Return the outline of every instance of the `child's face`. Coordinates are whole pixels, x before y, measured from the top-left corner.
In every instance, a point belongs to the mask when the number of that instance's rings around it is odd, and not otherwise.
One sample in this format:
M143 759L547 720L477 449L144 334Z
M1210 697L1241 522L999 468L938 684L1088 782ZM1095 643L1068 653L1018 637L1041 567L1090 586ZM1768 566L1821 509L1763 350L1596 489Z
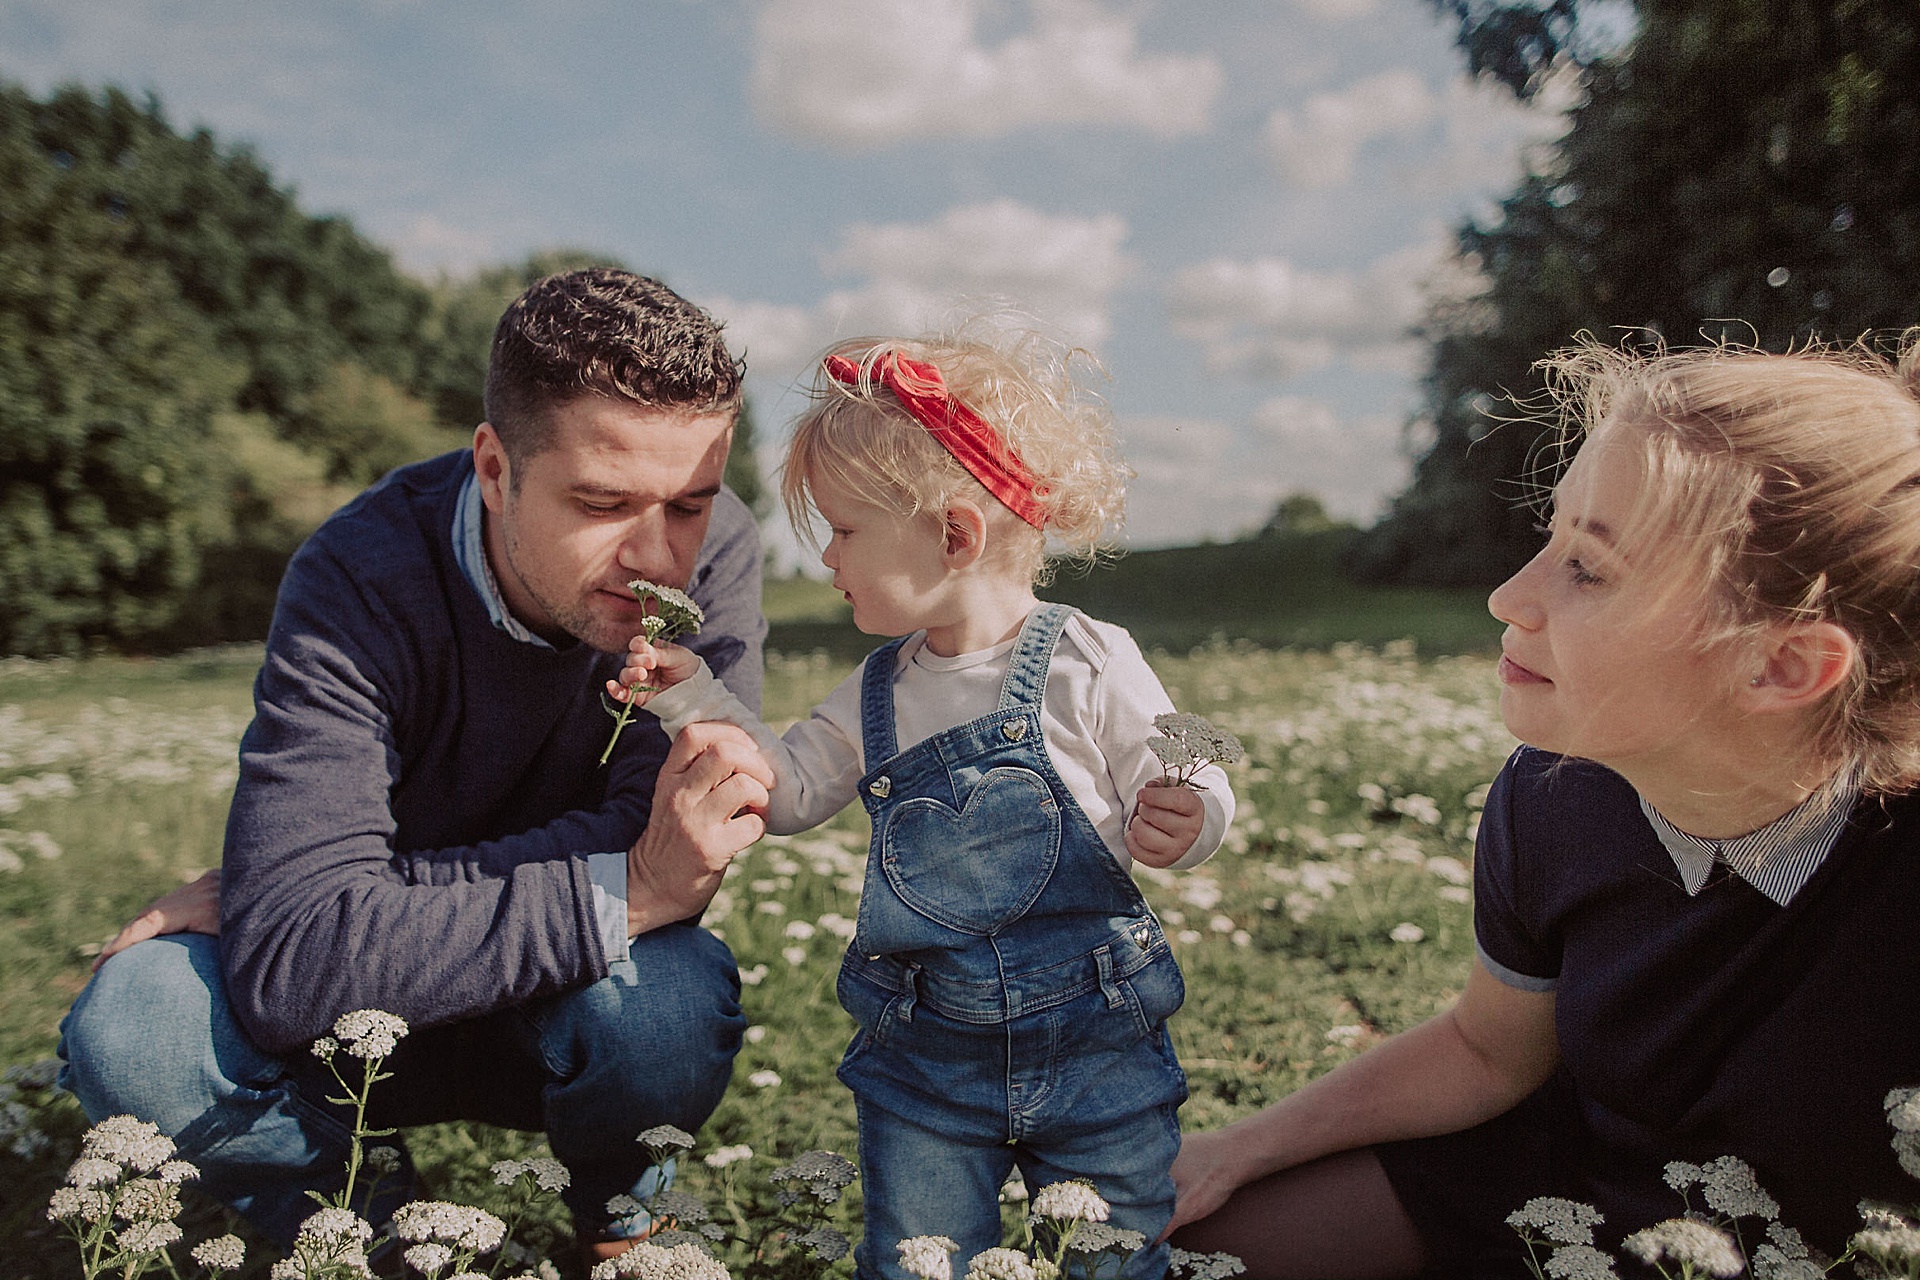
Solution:
M822 563L833 572L832 583L852 605L854 625L865 634L892 636L949 624L954 605L950 570L943 555L944 533L940 522L928 516L904 517L893 511L852 496L830 482L811 485L813 501L832 533L822 552Z
M1502 717L1517 738L1542 749L1597 760L1634 779L1638 771L1685 770L1718 735L1741 732L1732 694L1745 677L1728 646L1703 643L1704 604L1699 591L1674 578L1676 557L1653 554L1668 549L1656 527L1624 546L1620 535L1632 519L1646 464L1638 428L1605 426L1587 441L1556 491L1554 525L1548 546L1490 596L1489 608L1506 625L1500 669Z

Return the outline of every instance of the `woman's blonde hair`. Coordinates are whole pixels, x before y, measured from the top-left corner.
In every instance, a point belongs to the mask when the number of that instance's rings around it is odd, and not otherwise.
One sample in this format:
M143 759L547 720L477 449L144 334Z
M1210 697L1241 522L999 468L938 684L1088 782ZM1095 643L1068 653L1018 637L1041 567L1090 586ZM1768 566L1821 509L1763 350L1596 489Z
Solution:
M1695 576L1670 578L1674 591L1705 581L1704 642L1737 641L1784 622L1828 621L1846 630L1859 651L1844 682L1817 712L1810 748L1821 761L1850 762L1867 790L1885 794L1920 784L1920 337L1919 329L1906 333L1893 360L1861 341L1850 346L1814 345L1778 355L1726 344L1675 352L1622 350L1587 340L1540 362L1561 415L1561 444L1568 450L1600 427L1633 429L1644 442L1647 481L1628 523L1629 546L1650 536L1672 538L1664 564Z
M817 364L810 405L795 423L782 469L780 494L800 537L817 544L810 516L816 486L823 485L905 516L939 519L952 502L963 497L979 505L989 520L992 562L1039 584L1050 574L1049 551L1089 563L1112 545L1124 519L1125 484L1132 474L1118 458L1110 415L1104 403L1074 379L1076 365L1095 366L1087 352L981 318L948 332L923 338L857 338L834 345ZM1045 513L1045 529L1036 529L1003 505L885 387L876 366L893 354L937 367L952 398L979 415L1036 477L1032 495ZM859 369L857 382L844 382L826 373L825 360L838 355Z

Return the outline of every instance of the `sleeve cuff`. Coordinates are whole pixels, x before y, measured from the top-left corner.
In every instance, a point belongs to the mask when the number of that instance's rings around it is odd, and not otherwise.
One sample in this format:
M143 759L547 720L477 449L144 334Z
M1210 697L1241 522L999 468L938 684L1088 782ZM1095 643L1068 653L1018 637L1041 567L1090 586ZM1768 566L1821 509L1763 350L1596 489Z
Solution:
M605 852L588 855L587 860L595 919L608 965L628 959L627 916L627 859L624 853Z
M1476 939L1475 950L1477 959L1493 976L1507 986L1524 991L1541 993L1554 991L1557 987L1557 977L1542 977L1520 973L1491 958Z

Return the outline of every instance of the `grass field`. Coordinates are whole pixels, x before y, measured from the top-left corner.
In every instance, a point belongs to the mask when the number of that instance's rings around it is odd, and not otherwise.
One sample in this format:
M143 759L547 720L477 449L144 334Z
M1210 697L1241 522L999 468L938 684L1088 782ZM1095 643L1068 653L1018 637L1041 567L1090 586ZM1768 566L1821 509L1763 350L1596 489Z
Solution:
M1328 547L1240 545L1138 555L1048 592L1135 628L1180 708L1203 713L1243 737L1250 757L1234 774L1241 816L1225 850L1197 871L1141 877L1172 937L1191 992L1172 1028L1194 1090L1182 1118L1189 1127L1211 1127L1280 1096L1371 1042L1423 1018L1451 999L1471 956L1467 878L1482 789L1511 745L1495 713L1489 642L1496 632L1474 595L1367 593L1331 584ZM43 1059L101 941L149 898L215 862L256 652L243 648L154 661L0 662L0 1067ZM740 1202L781 1161L816 1146L852 1153L852 1105L832 1074L850 1025L832 997L843 922L854 916L866 832L857 809L812 834L764 841L740 858L708 917L739 956L753 1028L728 1097L704 1133L685 1180L694 1191ZM43 1215L83 1126L69 1102L20 1093L0 1123L0 1275L47 1278L80 1274L72 1247ZM852 635L838 597L815 582L769 584L775 653L769 662L768 717L798 716L843 676L872 641ZM407 1135L433 1195L494 1206L488 1161L540 1152L538 1139L479 1127L440 1126ZM524 1236L574 1275L563 1221L549 1211ZM188 1242L227 1230L223 1214L200 1207L188 1221ZM715 1171L697 1157L735 1143L752 1147L753 1158ZM22 1156L22 1122L53 1139L46 1149ZM837 1210L857 1230L858 1188ZM246 1275L266 1275L266 1253L257 1250Z

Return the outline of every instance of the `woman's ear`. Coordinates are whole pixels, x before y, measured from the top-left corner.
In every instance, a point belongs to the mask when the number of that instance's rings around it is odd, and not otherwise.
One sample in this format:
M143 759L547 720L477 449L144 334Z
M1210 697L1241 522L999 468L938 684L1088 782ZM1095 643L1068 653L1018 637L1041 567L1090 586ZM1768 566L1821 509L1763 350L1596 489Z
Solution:
M1801 710L1818 703L1845 681L1858 658L1858 645L1852 636L1843 628L1831 622L1791 623L1772 634L1761 654L1761 669L1748 680L1748 695L1757 710Z
M958 499L948 505L943 513L943 554L949 569L964 569L979 561L985 552L987 537L987 521L983 512L976 504L964 499Z

